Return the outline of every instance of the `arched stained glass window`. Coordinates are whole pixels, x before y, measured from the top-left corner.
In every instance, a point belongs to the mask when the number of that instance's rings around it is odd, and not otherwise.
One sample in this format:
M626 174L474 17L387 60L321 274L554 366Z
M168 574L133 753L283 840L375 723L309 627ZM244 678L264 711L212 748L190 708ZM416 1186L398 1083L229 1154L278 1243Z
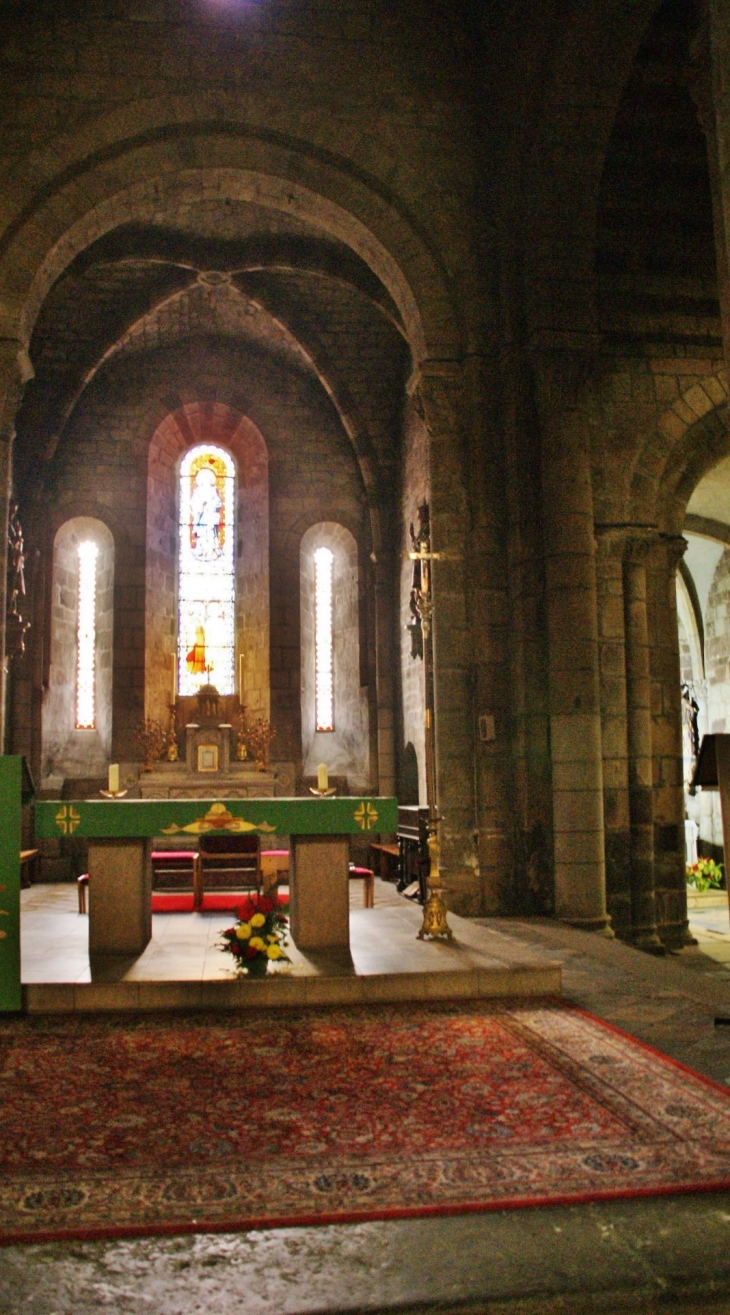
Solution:
M223 696L234 693L235 605L235 467L231 455L220 447L206 444L191 448L183 458L180 469L179 494L179 599L178 622L178 691L180 695L195 695L202 684L211 682Z
M334 730L334 668L333 577L334 555L328 547L320 547L314 552L315 576L315 730L319 732Z
M93 541L83 541L78 547L77 669L75 729L92 730L96 728L96 583L98 548Z

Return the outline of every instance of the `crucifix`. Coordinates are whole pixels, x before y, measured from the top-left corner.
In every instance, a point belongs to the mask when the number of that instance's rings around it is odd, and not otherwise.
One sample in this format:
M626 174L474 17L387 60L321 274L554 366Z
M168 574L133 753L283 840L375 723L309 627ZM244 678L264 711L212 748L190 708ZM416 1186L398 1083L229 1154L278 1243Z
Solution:
M433 647L432 623L433 603L431 584L431 563L442 558L443 554L431 552L430 516L428 504L422 504L418 510L419 528L410 527L412 549L407 556L414 562L410 606L414 619L410 626L412 658L422 657L424 664L425 694L425 730L426 788L428 812L430 870L428 880L429 896L424 906L422 925L418 933L418 938L443 936L450 940L454 937L447 921L447 911L439 869L438 817L436 800Z

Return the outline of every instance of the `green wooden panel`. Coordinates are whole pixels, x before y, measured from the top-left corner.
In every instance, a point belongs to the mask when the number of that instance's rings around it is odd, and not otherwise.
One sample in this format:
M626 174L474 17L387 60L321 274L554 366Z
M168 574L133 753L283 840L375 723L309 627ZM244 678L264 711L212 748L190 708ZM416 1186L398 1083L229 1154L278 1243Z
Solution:
M35 828L38 839L70 835L84 838L139 837L194 837L211 832L237 834L257 831L265 842L266 835L323 835L392 832L397 829L397 798L332 797L321 799L288 798L220 800L103 800L35 803Z
M0 760L0 1011L18 1011L21 1007L20 961L20 876L22 759L17 756L2 756Z

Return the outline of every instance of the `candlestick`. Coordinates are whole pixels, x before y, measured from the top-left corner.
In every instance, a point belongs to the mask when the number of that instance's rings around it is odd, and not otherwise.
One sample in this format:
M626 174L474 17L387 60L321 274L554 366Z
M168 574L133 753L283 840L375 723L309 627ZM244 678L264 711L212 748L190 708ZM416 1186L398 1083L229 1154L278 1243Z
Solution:
M329 787L328 782L328 771L326 763L319 763L317 771L318 784L317 787L309 787L311 793L320 797L326 797L336 794L336 787Z
M122 798L127 794L127 790L120 791L119 764L110 764L108 770L108 789L99 791L105 798Z
M176 656L173 654L171 658L172 677L171 694L171 700L173 704L176 702L176 678L177 674L176 670L177 662Z

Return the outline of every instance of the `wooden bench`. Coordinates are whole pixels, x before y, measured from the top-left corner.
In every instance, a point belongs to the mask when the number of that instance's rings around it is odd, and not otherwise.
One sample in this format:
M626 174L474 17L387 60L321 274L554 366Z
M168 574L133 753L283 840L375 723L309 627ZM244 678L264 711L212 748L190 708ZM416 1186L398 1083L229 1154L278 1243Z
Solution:
M369 847L371 867L379 872L381 879L390 882L397 882L399 875L399 847L397 843L379 843L371 842Z
M21 888L26 889L32 885L34 880L38 880L39 856L39 849L20 850L20 880Z

